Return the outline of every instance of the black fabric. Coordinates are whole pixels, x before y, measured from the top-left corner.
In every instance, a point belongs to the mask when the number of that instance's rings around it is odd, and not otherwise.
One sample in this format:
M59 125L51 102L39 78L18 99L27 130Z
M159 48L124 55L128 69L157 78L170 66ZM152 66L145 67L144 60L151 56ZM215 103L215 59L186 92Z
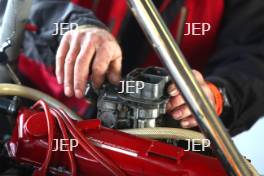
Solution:
M225 11L221 29L218 37L217 50L214 56L210 60L206 71L207 79L215 84L219 87L225 88L231 105L231 107L225 107L222 115L221 116L226 127L228 128L232 136L250 128L260 117L264 115L264 12L264 1L260 0L227 0L225 3Z
M135 68L145 63L145 60L150 52L151 51L153 51L152 47L149 43L138 23L132 14L131 12L127 13L126 17L122 25L123 27L120 32L119 37L119 41L122 48L123 56L123 75L125 75ZM184 0L179 0L175 1L172 1L164 11L161 15L164 21L167 25L168 27L174 21L183 4ZM157 8L161 5L163 1L159 0L156 0L152 2L154 2Z
M25 39L23 44L24 50L23 50L26 56L36 59L42 63L48 66L55 66L55 56L57 48L62 37L61 35L52 35L56 30L54 23L77 23L78 25L82 25L87 24L97 26L103 28L107 28L104 24L97 20L93 13L89 10L73 4L69 1L65 0L34 0L31 10L30 19L33 24L39 27L37 32L26 31L25 35Z

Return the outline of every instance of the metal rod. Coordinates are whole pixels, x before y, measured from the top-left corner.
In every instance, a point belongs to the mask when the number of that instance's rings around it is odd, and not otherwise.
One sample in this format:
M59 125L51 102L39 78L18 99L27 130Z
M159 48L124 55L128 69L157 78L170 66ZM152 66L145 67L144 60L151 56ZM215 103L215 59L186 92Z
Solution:
M153 47L160 56L160 58L164 65L169 71L178 88L179 88L184 98L191 109L203 133L209 138L216 149L221 161L228 171L230 175L246 176L251 175L248 167L232 141L224 126L219 119L211 104L207 99L201 88L195 79L193 75L190 67L187 63L185 58L174 40L151 0L127 0L131 10L151 43Z

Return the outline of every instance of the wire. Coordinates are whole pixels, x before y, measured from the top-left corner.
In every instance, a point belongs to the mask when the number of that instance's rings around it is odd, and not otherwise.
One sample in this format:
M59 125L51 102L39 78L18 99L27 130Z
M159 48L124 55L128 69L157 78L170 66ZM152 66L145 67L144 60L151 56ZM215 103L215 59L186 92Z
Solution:
M47 122L48 132L48 144L47 155L44 162L40 168L34 171L33 176L43 176L47 175L47 173L52 154L52 142L54 138L55 123L53 118L55 118L57 121L63 137L65 139L69 139L67 132L67 129L74 138L75 138L83 149L94 158L107 169L111 173L116 176L124 176L126 175L115 163L110 160L95 147L75 126L73 122L69 116L63 111L61 109L49 108L47 104L43 100L39 100L37 103L32 106L32 109L42 108L44 110ZM67 153L69 158L71 173L72 176L77 176L77 172L75 159L73 154L70 148L67 144Z
M62 114L64 117L63 119L67 127L71 132L72 135L78 140L80 144L86 152L93 156L97 161L101 164L114 175L117 176L125 176L126 174L113 162L106 157L91 143L87 139L87 138L82 135L79 130L75 128L75 126L70 118L63 110L59 109L58 112Z
M44 161L44 162L40 168L34 171L33 176L43 176L47 175L47 172L50 160L51 160L53 144L54 132L55 128L54 123L54 119L53 119L51 114L47 105L43 100L40 100L34 104L32 108L32 109L36 109L42 107L45 113L47 123L48 137L48 144L47 155Z
M40 100L35 104L33 105L32 109L36 109L42 107L43 111L44 110L47 122L48 132L48 142L47 157L46 157L44 162L40 168L34 171L33 175L36 176L43 176L47 175L48 168L51 158L52 154L52 150L54 135L54 131L55 129L54 120L53 118L54 116L58 123L64 139L68 139L67 142L69 141L66 129L61 116L55 111L54 110L49 108L47 104L42 100ZM71 175L73 176L77 176L77 172L75 160L72 152L71 151L68 142L67 148L67 153L69 158L71 170ZM50 115L52 114L53 116Z
M19 96L30 99L36 101L40 99L44 99L48 104L56 108L63 108L66 112L67 110L67 114L70 114L71 118L73 118L78 120L82 119L79 116L74 113L64 105L48 95L34 89L19 85L11 84L6 84L0 83L0 96L8 95L9 96ZM173 131L174 131L174 129L170 129L172 130L169 132L169 136L167 136L167 132L161 132L160 130L161 135L158 136L158 138L162 137L176 138L177 140L177 133L180 132L176 130L175 129L175 134ZM143 136L148 138L150 137L147 132L147 134L143 133L138 129L135 129L135 131L130 131L125 130L125 132L137 135ZM257 175L259 175L251 164L246 160L247 164L251 166L251 172ZM187 134L183 134L182 137L185 138ZM156 138L157 136L155 134L154 136L150 136ZM164 134L164 136L160 136L162 135L162 133ZM194 134L190 135L193 136L193 135ZM87 140L88 139L84 140L87 141Z
M71 170L71 175L73 176L77 176L77 172L75 159L71 150L70 151L69 139L66 129L66 128L63 121L61 116L53 109L51 107L51 112L55 118L56 118L62 133L63 137L68 143L66 147L67 147L67 153L69 158Z

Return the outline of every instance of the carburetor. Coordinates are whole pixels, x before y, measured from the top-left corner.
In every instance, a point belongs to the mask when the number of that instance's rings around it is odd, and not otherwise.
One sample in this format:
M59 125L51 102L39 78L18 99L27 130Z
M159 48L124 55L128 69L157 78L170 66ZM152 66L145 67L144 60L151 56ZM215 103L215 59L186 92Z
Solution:
M104 83L99 90L94 90L90 81L86 93L86 97L92 102L96 103L97 107L97 118L99 118L104 126L112 128L116 128L120 129L125 128L139 128L154 127L158 126L158 122L161 117L166 113L166 105L168 101L169 96L167 93L167 87L170 81L170 77L165 69L160 67L150 67L146 68L138 68L133 70L126 76L124 80L120 81L121 84L118 86L113 85L109 83Z

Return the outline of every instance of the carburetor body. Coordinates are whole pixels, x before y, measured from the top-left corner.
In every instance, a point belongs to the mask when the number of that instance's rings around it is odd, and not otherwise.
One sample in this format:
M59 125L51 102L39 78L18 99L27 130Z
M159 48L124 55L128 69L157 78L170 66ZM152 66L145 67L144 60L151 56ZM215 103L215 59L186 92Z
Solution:
M119 86L117 86L107 83L104 84L101 89L95 92L90 83L89 88L86 94L88 98L97 104L97 117L101 120L103 125L107 127L114 128L137 128L154 127L158 126L159 117L160 117L166 113L166 106L169 97L166 91L170 78L165 69L158 67L149 67L144 69L138 68L130 72L121 83Z

